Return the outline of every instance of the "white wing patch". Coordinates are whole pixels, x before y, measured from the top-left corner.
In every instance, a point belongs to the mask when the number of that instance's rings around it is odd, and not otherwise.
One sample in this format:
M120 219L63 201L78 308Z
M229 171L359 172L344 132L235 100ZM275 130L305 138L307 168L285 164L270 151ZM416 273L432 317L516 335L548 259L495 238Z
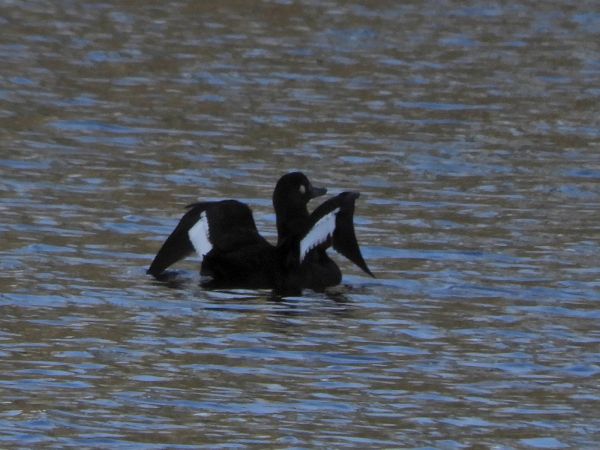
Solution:
M328 239L333 233L335 229L337 212L339 212L339 208L336 209L322 217L311 229L304 238L300 241L300 262L302 262L308 252Z
M204 211L200 214L200 218L193 227L190 228L188 232L188 236L195 250L202 260L204 256L212 250L212 245L209 239L209 226L207 217Z

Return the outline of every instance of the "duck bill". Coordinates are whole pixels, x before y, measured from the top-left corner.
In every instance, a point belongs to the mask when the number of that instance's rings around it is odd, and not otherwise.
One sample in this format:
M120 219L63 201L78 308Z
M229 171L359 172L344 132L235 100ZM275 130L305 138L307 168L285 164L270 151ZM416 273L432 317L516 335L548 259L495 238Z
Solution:
M309 194L311 199L321 196L327 193L327 189L326 188L316 187L311 185L310 187Z

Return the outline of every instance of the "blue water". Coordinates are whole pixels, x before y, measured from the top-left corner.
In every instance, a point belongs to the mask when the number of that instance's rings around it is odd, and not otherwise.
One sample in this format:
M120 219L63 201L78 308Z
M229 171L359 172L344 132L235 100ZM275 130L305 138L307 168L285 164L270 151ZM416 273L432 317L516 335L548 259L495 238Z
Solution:
M498 5L441 3L367 5L333 2L171 3L140 8L116 2L84 1L65 7L41 1L2 6L0 42L0 336L0 446L8 448L472 448L595 448L600 434L598 414L600 361L600 266L598 115L597 11L589 4ZM360 190L355 219L358 238L375 280L338 256L344 283L323 294L305 291L301 297L277 298L267 291L207 291L200 287L195 259L180 263L178 280L169 284L155 282L144 271L190 201L233 197L249 203L263 236L275 240L275 221L270 198L275 181L288 170L301 170L331 193Z

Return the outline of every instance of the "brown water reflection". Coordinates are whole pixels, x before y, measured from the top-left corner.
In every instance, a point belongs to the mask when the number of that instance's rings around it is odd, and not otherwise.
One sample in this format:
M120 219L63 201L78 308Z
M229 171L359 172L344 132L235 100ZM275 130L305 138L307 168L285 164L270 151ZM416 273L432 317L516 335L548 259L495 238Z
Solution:
M273 447L594 448L598 439L599 303L600 170L598 100L600 11L594 2L550 2L517 5L452 2L331 2L173 2L141 6L131 2L10 2L0 5L0 308L0 445L4 447ZM259 228L272 240L275 232L270 196L276 178L291 169L300 169L332 193L351 188L362 192L357 208L357 234L376 281L341 260L345 284L332 293L275 300L265 291L208 292L200 289L194 263L183 264L180 284L169 287L146 278L144 270L186 203L198 198L242 198L253 207Z

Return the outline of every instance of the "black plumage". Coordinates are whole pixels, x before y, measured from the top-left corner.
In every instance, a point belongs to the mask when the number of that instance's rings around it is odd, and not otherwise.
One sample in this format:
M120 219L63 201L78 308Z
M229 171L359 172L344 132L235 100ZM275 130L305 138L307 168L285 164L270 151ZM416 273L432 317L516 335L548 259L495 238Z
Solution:
M353 221L355 202L360 194L356 192L344 192L329 199L316 208L312 213L308 212L307 205L310 200L326 193L326 189L314 187L305 175L299 172L291 172L280 178L273 193L273 203L276 214L278 237L277 244L273 245L259 234L250 209L247 205L235 200L195 203L187 206L188 210L162 246L147 272L160 280L164 275L164 271L172 264L196 251L202 258L201 273L208 280L202 283L208 287L272 288L282 293L297 293L306 288L321 290L340 283L342 275L336 263L327 255L326 250L331 246L367 273L373 276L362 256L355 235Z

